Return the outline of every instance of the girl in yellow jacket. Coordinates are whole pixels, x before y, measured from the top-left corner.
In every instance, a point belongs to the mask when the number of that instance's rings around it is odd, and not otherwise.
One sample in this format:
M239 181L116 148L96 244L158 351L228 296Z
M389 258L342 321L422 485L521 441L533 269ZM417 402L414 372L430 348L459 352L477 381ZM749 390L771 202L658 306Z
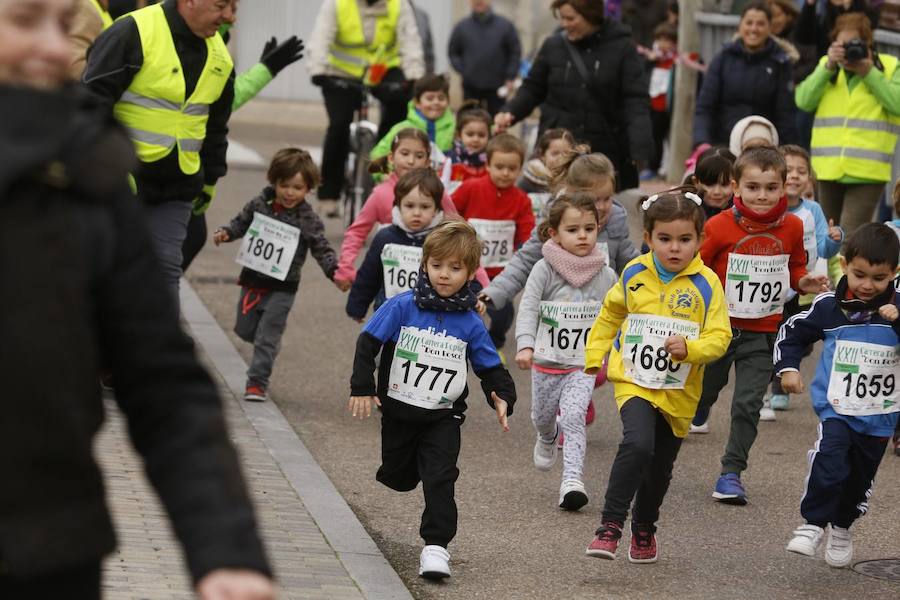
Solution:
M615 384L615 396L623 424L624 435L610 472L600 527L585 554L613 560L629 508L634 499L629 560L636 563L657 561L656 523L671 477L674 462L697 407L702 387L704 365L723 356L731 340L731 329L721 285L717 275L703 264L698 252L702 239L704 216L699 195L678 188L643 200L644 240L652 251L631 261L624 269L620 280L609 292L589 336L585 354L585 371L592 374L600 368L606 355L610 354L608 378Z

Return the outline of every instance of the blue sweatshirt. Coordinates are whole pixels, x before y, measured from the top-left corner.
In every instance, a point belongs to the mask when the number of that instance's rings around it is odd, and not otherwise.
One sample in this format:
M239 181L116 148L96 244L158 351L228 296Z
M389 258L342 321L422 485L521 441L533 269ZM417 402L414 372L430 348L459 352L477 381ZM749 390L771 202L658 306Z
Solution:
M512 415L516 397L515 387L512 378L504 367L480 316L475 311L449 312L421 309L416 305L413 290L389 298L368 322L358 338L351 382L351 395L356 396L377 395L381 401L383 414L388 417L415 422L430 422L445 417L449 411L461 415L467 407L465 400L468 394L467 387L450 408L432 410L410 405L387 396L387 387L394 353L401 327L415 327L422 330L432 329L435 333L452 336L467 343L466 358L481 381L488 404L493 408L492 391L508 403L508 415ZM377 385L374 377L375 357L381 351Z
M775 372L780 374L783 370L798 370L806 347L819 340L824 340L824 347L816 369L813 381L809 388L815 412L822 421L835 418L843 420L855 431L862 434L879 437L890 437L894 432L900 413L894 413L864 416L850 416L838 414L828 402L827 393L834 357L835 348L837 340L871 343L892 349L900 343L900 320L890 323L875 313L869 322L851 324L838 302L833 291L818 296L809 309L790 318L780 329L774 351ZM896 294L893 303L900 307Z

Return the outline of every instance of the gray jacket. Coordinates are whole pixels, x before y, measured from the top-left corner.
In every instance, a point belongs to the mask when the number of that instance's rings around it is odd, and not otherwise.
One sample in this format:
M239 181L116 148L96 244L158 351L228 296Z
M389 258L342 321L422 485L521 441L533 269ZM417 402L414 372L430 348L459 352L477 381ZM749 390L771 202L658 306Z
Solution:
M495 308L502 308L509 302L524 288L530 272L536 263L542 259L542 243L538 237L536 226L531 236L515 254L503 270L484 291ZM614 203L611 216L605 228L598 236L598 243L606 243L608 247L608 265L618 274L628 263L640 254L629 239L629 231L625 209Z
M540 301L571 302L602 302L608 292L617 281L617 275L610 267L604 266L593 279L580 288L575 288L554 269L550 265L545 259L541 259L534 266L528 278L518 309L516 324L517 351L527 348L534 348L540 317ZM543 360L536 360L540 365L552 368L566 368L571 366Z

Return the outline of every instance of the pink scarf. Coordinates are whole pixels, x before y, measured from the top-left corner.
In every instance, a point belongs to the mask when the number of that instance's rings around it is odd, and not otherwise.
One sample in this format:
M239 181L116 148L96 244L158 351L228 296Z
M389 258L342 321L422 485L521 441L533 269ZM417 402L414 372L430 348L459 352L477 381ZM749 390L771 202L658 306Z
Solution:
M569 252L551 239L545 242L542 247L542 253L544 258L556 272L562 276L569 284L576 288L581 288L596 276L606 264L606 258L595 245L590 254L580 257Z

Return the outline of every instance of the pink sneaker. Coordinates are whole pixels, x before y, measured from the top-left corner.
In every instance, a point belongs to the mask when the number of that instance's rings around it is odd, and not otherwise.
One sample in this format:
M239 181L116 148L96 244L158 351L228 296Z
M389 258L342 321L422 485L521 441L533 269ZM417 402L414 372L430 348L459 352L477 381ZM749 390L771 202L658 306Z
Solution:
M657 542L652 527L644 524L635 524L633 528L630 549L628 558L631 563L653 563L657 561L658 557Z
M595 533L595 537L586 550L585 554L589 556L611 560L615 560L617 547L622 534L621 530L623 524L612 521L604 521Z

